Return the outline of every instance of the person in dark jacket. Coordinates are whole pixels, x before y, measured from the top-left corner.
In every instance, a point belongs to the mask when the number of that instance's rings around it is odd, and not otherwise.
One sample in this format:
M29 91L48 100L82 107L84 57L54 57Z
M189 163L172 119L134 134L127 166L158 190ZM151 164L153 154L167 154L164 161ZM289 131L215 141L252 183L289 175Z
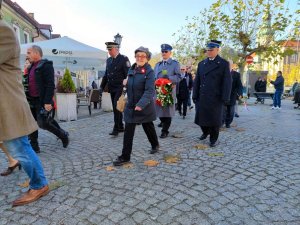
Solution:
M55 85L54 82L54 73L53 62L46 59L42 59L43 55L42 49L38 45L33 45L27 49L27 58L30 62L31 66L28 70L28 75L25 75L27 84L23 86L29 89L24 91L27 95L27 99L29 103L31 110L33 116L37 121L44 116L49 116L47 115L53 108L54 103L53 101ZM69 141L68 132L64 131L52 117L51 120L46 123L44 123L42 128L48 130L59 138L62 142L64 148L68 147ZM30 142L33 149L38 153L40 152L40 148L38 142L38 130L29 135Z
M191 74L188 74L185 66L181 66L181 75L178 87L177 102L177 108L181 117L182 115L184 120L185 116L186 117L188 101L189 99L191 89L192 91L193 82ZM182 110L183 107L183 112Z
M219 133L219 129L222 124L223 114L223 105L229 103L231 90L232 80L230 73L229 62L225 60L218 55L221 42L219 41L213 40L207 44L207 49L206 54L208 58L198 63L198 65L196 77L194 81L193 95L192 99L196 106L195 123L201 127L203 133L199 140L205 140L209 134L210 136L210 146L212 147L216 146Z
M274 85L275 91L274 97L273 100L273 105L271 109L281 109L281 98L284 88L284 79L281 71L278 71L277 73L277 77L275 81L270 81L270 83Z
M113 131L108 134L110 135L117 136L119 132L124 132L123 118L123 114L117 110L116 105L117 107L117 102L122 93L123 86L122 81L127 78L128 69L130 68L130 64L129 60L126 56L119 54L119 44L114 42L106 42L107 49L110 56L106 62L106 70L100 86L100 92L107 89L111 96L111 100L113 108L114 120L114 124Z
M97 89L98 87L95 81L93 81L91 85L92 87L92 89ZM94 109L97 109L97 102L93 102L94 104Z
M229 104L225 105L224 108L225 109L224 111L223 120L225 124L226 128L230 128L230 124L232 123L235 111L235 109L236 99L242 96L242 89L243 89L241 80L240 75L241 74L236 71L231 69L232 82L232 86L231 91ZM230 63L231 67L232 68L232 62L231 64Z
M136 125L138 124L142 124L142 126L152 147L150 154L158 152L159 148L159 144L158 139L153 122L156 118L156 114L154 102L155 87L154 84L155 79L154 75L154 71L148 63L151 57L151 53L149 52L148 48L143 47L139 47L135 52L136 63L133 64L129 70L127 80L125 80L123 84L127 86L127 97L128 97L124 112L125 128L123 143L123 148L122 153L113 163L114 166L120 166L130 161L131 152L132 152L133 139Z

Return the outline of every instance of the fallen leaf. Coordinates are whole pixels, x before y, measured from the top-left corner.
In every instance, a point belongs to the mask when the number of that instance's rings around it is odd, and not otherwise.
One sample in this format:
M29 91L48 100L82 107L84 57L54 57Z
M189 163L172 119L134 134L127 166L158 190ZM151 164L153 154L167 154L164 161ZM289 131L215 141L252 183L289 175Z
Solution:
M177 138L183 138L183 135L180 133L174 133L172 136L172 137Z
M243 128L236 128L235 130L239 132L245 131L245 129Z
M208 153L207 155L211 157L224 157L224 153Z
M20 184L18 184L19 186L25 188L29 187L29 184L30 180L29 179L24 182Z
M144 162L145 167L146 166L153 167L158 165L160 163L158 161L152 160L148 160Z
M107 166L106 169L106 171L112 171L116 170L116 168L112 166Z
M177 155L165 155L164 158L165 162L168 163L177 163L180 159L181 158Z
M132 163L126 163L125 165L124 163L122 167L126 169L129 169L134 167L134 164Z
M200 144L197 145L193 147L196 148L198 150L204 150L208 149L208 145Z
M221 131L226 131L226 128L224 127L222 127L218 130Z
M49 189L52 190L56 189L65 185L66 183L63 181L55 181L49 184Z

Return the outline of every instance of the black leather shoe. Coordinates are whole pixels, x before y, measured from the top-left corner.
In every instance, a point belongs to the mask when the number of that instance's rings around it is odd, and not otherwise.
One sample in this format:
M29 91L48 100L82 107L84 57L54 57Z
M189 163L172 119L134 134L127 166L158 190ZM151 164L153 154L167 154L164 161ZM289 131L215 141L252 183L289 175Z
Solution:
M110 135L117 136L119 132L115 130L114 130L110 133L108 134Z
M201 140L205 140L206 139L208 135L204 134L202 134L199 139Z
M230 128L230 125L228 124L226 124L226 128Z
M155 146L157 147L152 147L152 150L151 148L150 154L154 154L158 152L159 150L159 145Z
M131 161L129 160L127 160L119 156L113 163L114 166L121 166Z
M160 136L160 138L166 138L168 135L168 133L162 132Z
M62 143L64 148L68 148L67 147L69 144L69 133L67 132L65 132L65 134L63 138L61 138Z
M158 127L162 127L162 123L160 123L159 122Z
M217 144L217 142L215 140L214 142L210 142L209 146L211 147L215 147Z

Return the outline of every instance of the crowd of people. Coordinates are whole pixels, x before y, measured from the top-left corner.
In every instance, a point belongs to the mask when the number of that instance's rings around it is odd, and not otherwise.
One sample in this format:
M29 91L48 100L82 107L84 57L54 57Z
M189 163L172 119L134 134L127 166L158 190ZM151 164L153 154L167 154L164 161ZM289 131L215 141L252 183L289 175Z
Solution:
M113 166L120 166L131 161L133 141L136 126L141 124L151 146L148 153L153 154L158 153L160 148L159 139L163 139L169 136L172 119L177 111L183 120L187 116L188 108L192 109L191 98L195 106L195 117L194 122L201 128L202 133L199 137L200 141L209 138L209 146L214 147L218 144L219 130L223 125L229 129L234 117L237 99L242 97L242 85L240 75L233 66L233 62L228 62L219 55L221 41L212 40L207 43L205 51L207 58L198 63L197 71L193 79L190 69L172 58L172 46L168 44L161 44L161 52L162 60L157 63L153 69L150 65L151 53L148 48L141 46L134 51L135 61L132 65L127 57L119 53L119 44L114 42L106 42L107 49L110 56L107 60L105 74L100 85L100 92L106 90L110 93L113 110L113 127L109 135L115 136L124 131L122 152L113 162ZM39 46L33 45L27 49L28 67L26 65L22 85L22 74L19 66L20 52L19 43L12 28L0 19L0 111L0 147L8 158L9 167L0 176L8 176L17 168L23 168L30 179L29 190L22 196L13 202L13 206L25 205L36 200L49 193L48 182L44 173L42 164L36 153L41 151L38 141L38 127L46 130L57 136L65 149L69 144L69 134L54 120L54 70L52 62L43 58L43 51ZM280 70L276 80L271 82L276 88L273 108L281 108L280 97L282 93L284 81ZM125 88L128 100L123 113L118 109L117 103ZM256 91L265 91L266 83L265 79L259 79L255 87ZM299 104L299 94L300 88L298 83L294 88L295 100ZM159 118L160 135L158 137L153 121ZM94 81L91 88L98 89L97 85Z

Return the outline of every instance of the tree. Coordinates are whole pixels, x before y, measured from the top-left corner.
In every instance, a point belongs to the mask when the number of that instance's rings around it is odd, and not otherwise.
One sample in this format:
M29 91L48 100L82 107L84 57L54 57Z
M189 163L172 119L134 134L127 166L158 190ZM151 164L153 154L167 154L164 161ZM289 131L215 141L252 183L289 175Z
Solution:
M246 65L245 57L254 53L259 56L261 61L265 61L270 62L275 59L274 63L277 63L278 56L283 57L289 52L281 48L281 40L289 38L293 38L295 34L291 32L287 32L289 29L294 30L290 26L295 19L285 6L285 0L218 0L208 8L210 9L205 9L200 12L200 16L194 16L190 22L183 28L179 31L177 41L174 45L178 48L176 57L179 58L191 57L191 54L196 54L198 59L202 59L203 53L199 50L203 48L208 39L220 39L228 49L234 49L233 54L227 54L231 51L224 52L226 59L235 57L234 61L238 64L241 74L244 70ZM295 27L299 22L299 18L296 17Z
M60 80L59 81L57 87L57 92L62 93L74 93L76 92L76 88L71 76L70 70L66 68L62 79Z

